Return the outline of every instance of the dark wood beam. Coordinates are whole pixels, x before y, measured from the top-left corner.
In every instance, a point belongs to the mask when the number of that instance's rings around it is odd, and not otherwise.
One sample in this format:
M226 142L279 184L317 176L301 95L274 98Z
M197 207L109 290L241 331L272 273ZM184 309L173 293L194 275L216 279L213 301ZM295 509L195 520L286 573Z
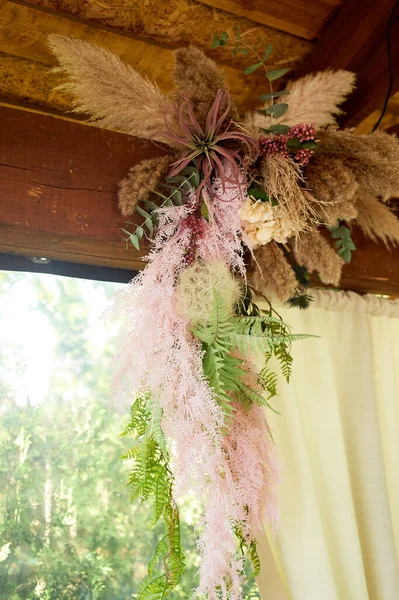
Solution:
M125 223L117 208L117 195L118 183L126 174L129 168L142 159L163 154L163 149L148 142L106 130L49 116L6 107L0 107L0 119L2 130L0 138L0 251L31 256L42 256L53 259L130 269L141 268L141 255L125 245L119 234L119 228Z
M162 154L163 150L159 147L125 135L54 117L7 107L0 107L0 121L3 125L0 140L0 253L34 256L77 263L134 270L143 268L142 253L138 253L131 245L127 247L118 234L124 221L117 209L117 194L118 184L130 167L142 159ZM352 263L345 267L341 288L362 292L373 292L399 296L399 249L390 252L382 245L377 245L365 239L360 232L355 232L355 243L359 250L354 253Z
M386 42L386 35L389 18L395 5L395 0L347 0L329 25L312 52L307 56L295 75L300 76L329 68L336 69L344 69L355 72L357 76L357 88L355 92L344 106L345 115L339 120L342 126L354 126L358 124L373 111L382 107L389 84L389 75ZM391 38L392 61L394 69L394 94L399 88L399 20L392 27Z
M319 0L315 1L303 0L261 0L199 0L204 4L253 21L265 25L290 33L308 40L313 40L319 35L325 24L342 4L342 0Z

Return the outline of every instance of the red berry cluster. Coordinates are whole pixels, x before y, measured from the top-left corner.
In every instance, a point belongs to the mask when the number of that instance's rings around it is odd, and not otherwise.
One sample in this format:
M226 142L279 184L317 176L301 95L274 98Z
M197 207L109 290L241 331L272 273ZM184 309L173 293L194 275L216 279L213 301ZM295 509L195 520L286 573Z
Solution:
M289 139L288 135L284 134L280 134L273 137L269 136L260 136L259 140L260 152L260 156L267 156L277 154L279 154L287 158L289 157L289 151L287 147L287 143Z
M183 220L183 224L184 228L188 228L190 231L190 242L185 255L185 261L187 265L192 264L196 258L197 248L197 241L203 237L205 232L205 221L201 214L200 210L197 210Z
M260 148L260 153L263 157L275 154L279 154L287 158L290 156L290 150L295 160L303 166L309 163L310 158L313 154L313 150L309 148L289 148L289 141L295 139L301 144L315 140L315 123L310 124L300 123L290 128L289 133L271 136L260 136L259 142Z
M289 138L293 138L296 137L302 143L308 141L315 141L315 123L309 124L301 123L291 127L291 128L288 134Z

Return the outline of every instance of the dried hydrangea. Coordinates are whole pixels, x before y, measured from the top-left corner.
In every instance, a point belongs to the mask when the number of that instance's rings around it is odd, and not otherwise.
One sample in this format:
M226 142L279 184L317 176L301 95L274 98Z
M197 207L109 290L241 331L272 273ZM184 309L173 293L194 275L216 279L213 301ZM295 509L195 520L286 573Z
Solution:
M245 234L253 249L266 244L273 240L279 243L286 243L290 237L297 232L293 223L287 216L286 212L278 205L274 206L270 203L261 201L249 196L239 211L239 215L243 222Z

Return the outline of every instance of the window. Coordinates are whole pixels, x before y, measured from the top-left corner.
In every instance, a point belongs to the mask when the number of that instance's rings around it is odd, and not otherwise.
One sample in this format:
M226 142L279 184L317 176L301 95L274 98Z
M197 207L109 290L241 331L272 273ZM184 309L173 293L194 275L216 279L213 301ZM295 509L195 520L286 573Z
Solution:
M95 282L51 275L0 272L0 592L0 599L89 600L124 600L135 598L150 558L162 533L160 525L150 530L151 511L139 503L129 504L129 490L125 486L128 476L128 464L119 458L133 440L119 437L126 420L110 409L110 378L113 349L113 333L103 322L102 315L111 296L120 288L121 284ZM173 599L189 599L198 581L196 574L199 559L195 544L194 526L198 519L198 511L188 499L182 506L182 533L187 567L182 585L171 594ZM259 598L254 586L245 597Z

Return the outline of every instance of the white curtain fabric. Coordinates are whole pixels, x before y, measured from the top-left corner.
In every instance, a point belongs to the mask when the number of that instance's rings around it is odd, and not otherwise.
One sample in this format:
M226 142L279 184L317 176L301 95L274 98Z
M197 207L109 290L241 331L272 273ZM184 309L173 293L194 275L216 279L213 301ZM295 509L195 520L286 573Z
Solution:
M306 311L283 308L279 311L284 320L292 325L294 332L311 333L321 337L294 343L293 348L294 364L291 384L280 383L280 393L273 406L282 414L275 415L268 411L268 417L280 455L282 472L280 490L281 524L275 540L267 531L259 546L262 568L258 582L262 600L399 600L399 300L388 300L372 296L360 297L353 293L317 291L314 305Z

